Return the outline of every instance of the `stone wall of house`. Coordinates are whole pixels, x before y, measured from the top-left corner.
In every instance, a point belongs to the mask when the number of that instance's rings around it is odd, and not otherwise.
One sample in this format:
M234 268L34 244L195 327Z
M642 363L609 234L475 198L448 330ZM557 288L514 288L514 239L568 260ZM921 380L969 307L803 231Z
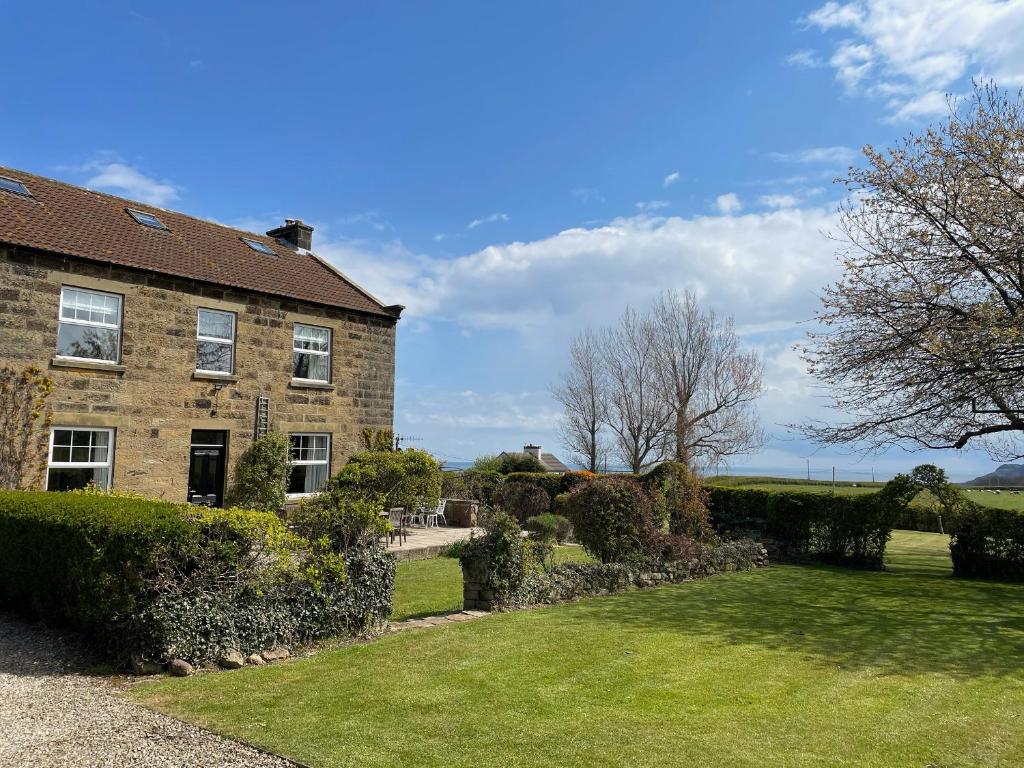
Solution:
M391 428L393 420L396 322L388 319L74 259L0 246L0 365L22 369L32 364L49 373L56 386L51 401L54 426L116 427L113 486L172 501L185 501L192 429L228 430L228 479L237 458L253 440L258 395L270 396L271 427L282 432L315 432L332 434L332 473L359 447L363 428ZM124 296L121 366L103 368L67 367L55 358L60 292L63 285L106 291ZM197 309L201 307L237 313L234 379L214 381L195 372ZM331 385L302 386L291 379L293 324L299 322L333 329Z

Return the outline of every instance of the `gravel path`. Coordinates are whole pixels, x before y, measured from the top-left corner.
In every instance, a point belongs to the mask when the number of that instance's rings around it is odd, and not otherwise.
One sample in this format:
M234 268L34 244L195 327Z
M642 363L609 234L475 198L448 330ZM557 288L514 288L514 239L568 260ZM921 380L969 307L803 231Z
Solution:
M0 767L34 768L290 768L295 765L138 706L118 694L114 682L81 674L89 661L72 639L53 631L0 615Z

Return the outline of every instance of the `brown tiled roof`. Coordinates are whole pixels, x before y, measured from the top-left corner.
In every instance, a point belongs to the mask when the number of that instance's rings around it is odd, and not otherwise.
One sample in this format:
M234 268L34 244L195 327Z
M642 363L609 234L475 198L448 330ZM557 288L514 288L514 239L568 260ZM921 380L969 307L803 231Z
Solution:
M572 472L571 468L566 465L554 455L546 452L541 452L539 460L541 464L547 472L559 473ZM500 456L513 455L528 455L522 451L506 451L499 454Z
M396 307L386 307L317 256L261 234L247 232L185 215L0 166L0 175L17 180L29 187L30 198L0 188L0 242L205 282L395 318L400 310ZM168 229L160 230L139 224L125 211L128 207L156 215ZM240 241L241 236L258 241L273 249L275 256L259 253Z

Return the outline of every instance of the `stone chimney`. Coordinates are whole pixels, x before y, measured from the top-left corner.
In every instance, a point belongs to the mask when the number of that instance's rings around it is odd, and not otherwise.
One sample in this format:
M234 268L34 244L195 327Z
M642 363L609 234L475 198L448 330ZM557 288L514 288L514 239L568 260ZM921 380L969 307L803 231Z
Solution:
M534 457L539 461L541 460L541 455L542 451L541 446L530 444L524 446L523 452Z
M286 219L284 225L271 230L266 233L269 237L281 239L286 241L299 248L307 250L311 250L313 227L306 224L300 219Z

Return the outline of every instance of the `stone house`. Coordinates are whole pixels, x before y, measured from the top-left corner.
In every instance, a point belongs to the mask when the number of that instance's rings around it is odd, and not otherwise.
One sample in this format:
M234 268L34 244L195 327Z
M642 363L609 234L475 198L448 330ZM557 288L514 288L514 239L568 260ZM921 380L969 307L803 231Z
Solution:
M255 234L0 166L0 367L40 367L56 385L49 402L53 414L44 487L60 491L93 483L175 501L220 505L236 459L258 434L273 429L289 435L295 464L288 492L296 497L313 492L359 447L363 428L391 428L393 417L396 325L403 307L384 305L311 251L313 228L296 219L264 234Z

